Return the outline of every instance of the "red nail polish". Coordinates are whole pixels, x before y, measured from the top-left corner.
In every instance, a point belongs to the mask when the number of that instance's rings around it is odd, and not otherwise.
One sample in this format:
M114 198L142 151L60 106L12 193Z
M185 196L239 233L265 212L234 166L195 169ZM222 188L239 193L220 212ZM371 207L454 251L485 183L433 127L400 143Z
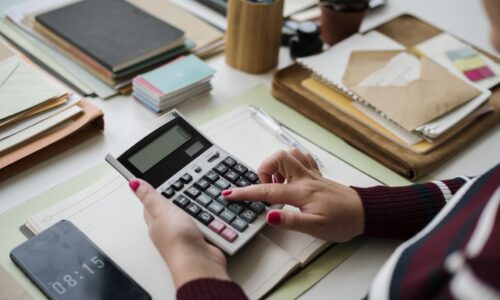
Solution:
M222 196L228 196L232 194L232 190L228 189L223 191L222 192Z
M267 220L270 224L275 225L280 225L281 223L281 213L278 211L270 211L267 216Z
M129 187L135 192L136 192L140 185L140 182L136 179L131 179L129 182Z

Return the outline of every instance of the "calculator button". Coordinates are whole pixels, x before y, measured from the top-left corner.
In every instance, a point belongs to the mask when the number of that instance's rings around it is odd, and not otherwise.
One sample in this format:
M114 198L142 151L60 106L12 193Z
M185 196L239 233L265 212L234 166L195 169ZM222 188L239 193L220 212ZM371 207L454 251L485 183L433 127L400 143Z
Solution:
M246 221L250 223L252 223L255 219L257 217L256 213L251 210L247 209L245 209L240 215L241 218Z
M190 203L190 200L186 197L183 195L178 195L173 201L173 203L177 205L182 208L186 206Z
M206 189L210 186L210 182L207 180L203 178L202 178L198 180L194 185L201 190L205 190Z
M228 227L224 229L220 234L223 238L230 242L232 242L238 237L238 233L232 229Z
M173 183L172 183L170 187L177 191L181 190L184 186L184 184L179 180L178 180Z
M226 225L224 223L217 219L214 219L208 226L211 230L217 233L219 233L226 228Z
M223 161L224 164L230 167L232 167L236 165L237 163L237 161L231 157L227 156L229 157L226 157Z
M162 196L163 194L166 198L170 198L175 195L175 190L169 187L170 188L165 189L162 193Z
M208 206L212 200L212 198L204 193L201 193L196 199L195 201L204 207Z
M251 185L252 183L248 180L242 177L240 178L239 178L235 184L240 187L243 187Z
M252 171L248 171L248 172L244 174L244 177L253 183L257 182L258 178L259 179L257 174L256 173Z
M218 158L220 157L220 153L217 151L216 153L211 156L208 160L208 162L212 162Z
M222 163L219 163L213 170L219 174L222 175L226 172L227 172L228 168L227 166Z
M202 170L202 168L198 166L199 167L197 167L193 170L197 173L200 173Z
M270 203L266 201L265 201L260 202L264 204L264 205L269 207L270 205L271 207L271 203Z
M201 193L200 190L193 186L191 186L191 187L184 191L184 193L193 199L197 199L195 198Z
M222 190L224 190L230 187L231 185L231 183L225 179L224 178L220 178L213 184L217 187Z
M224 206L219 203L214 201L208 206L208 210L216 215L218 215L224 208Z
M248 170L249 169L245 167L245 166L241 164L237 164L233 169L234 170L240 174L242 175L246 173Z
M232 170L228 170L224 175L229 181L233 182L233 183L237 181L239 177L240 177L238 173Z
M210 186L205 192L209 195L214 198L216 198L221 194L221 190L217 188L214 186Z
M214 218L211 214L205 211L201 211L196 217L197 221L198 220L205 225L207 225L211 223Z
M238 214L242 212L245 208L242 204L233 202L227 205L227 208L236 214Z
M255 213L260 215L266 209L264 204L263 204L259 202L253 202L249 205L249 209L255 212Z
M229 202L221 195L222 196L217 197L215 200L215 201L224 206L227 206Z
M205 178L208 178L206 179L213 183L214 182L219 179L219 175L213 171L212 170L206 173Z
M201 211L201 208L197 205L196 204L191 202L191 203L186 206L185 209L190 215L195 216Z
M236 216L234 213L226 209L224 209L219 215L220 218L224 221L229 224Z
M187 173L186 173L179 179L185 184L186 184L192 181L192 179L193 179L191 175Z
M239 218L236 218L231 224L231 226L241 232L242 232L247 228L248 224L247 222Z

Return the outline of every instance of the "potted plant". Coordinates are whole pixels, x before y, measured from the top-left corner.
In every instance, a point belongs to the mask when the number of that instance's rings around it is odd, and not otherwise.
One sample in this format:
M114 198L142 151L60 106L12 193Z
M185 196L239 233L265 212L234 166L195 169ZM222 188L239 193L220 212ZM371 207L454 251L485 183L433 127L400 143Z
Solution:
M344 39L358 31L362 20L369 6L369 0L320 0L321 16L320 20L321 24L321 37L327 44L332 45Z

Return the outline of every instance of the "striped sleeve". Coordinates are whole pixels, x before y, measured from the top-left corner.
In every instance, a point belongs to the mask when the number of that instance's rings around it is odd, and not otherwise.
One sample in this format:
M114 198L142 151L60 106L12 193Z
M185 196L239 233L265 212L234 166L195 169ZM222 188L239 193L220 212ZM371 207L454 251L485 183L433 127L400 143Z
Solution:
M190 281L179 287L176 298L179 300L222 300L226 299L237 300L246 300L248 299L239 285L234 282L221 280L210 278L202 278Z
M446 203L460 187L470 179L467 177L458 177L450 180L437 181L401 187L395 187L377 186L368 188L352 187L359 195L363 203L365 220L365 225L364 234L369 237L401 239L405 240L414 235L431 221L438 212L444 207Z

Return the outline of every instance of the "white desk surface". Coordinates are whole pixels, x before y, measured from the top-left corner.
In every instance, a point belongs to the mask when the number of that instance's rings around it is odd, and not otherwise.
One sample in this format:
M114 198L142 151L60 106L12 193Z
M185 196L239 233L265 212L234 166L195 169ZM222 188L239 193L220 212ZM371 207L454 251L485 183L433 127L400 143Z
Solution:
M20 174L0 183L0 213L20 204L29 199L103 161L105 155L114 144L137 127L148 122L157 116L128 96L120 96L107 100L95 99L91 100L105 112L105 132ZM388 0L387 5L369 14L362 24L362 30L372 28L403 12L411 13L488 51L497 55L488 41L489 25L479 0ZM373 276L394 247L395 242L373 241L364 246L352 257L341 266L332 272L303 296L303 299L332 298L333 292L339 298L345 299L358 298L363 296ZM210 95L182 105L177 108L188 117L194 113L220 104L256 85L263 83L270 87L273 72L261 75L249 75L233 69L225 64L224 55L219 55L208 60L209 64L218 71L212 83L214 88ZM436 178L448 178L463 174L474 175L484 172L500 161L500 125L498 125L479 140L430 175ZM288 49L281 48L279 68L289 65L291 61L289 57ZM353 284L357 285L355 289L347 288Z

